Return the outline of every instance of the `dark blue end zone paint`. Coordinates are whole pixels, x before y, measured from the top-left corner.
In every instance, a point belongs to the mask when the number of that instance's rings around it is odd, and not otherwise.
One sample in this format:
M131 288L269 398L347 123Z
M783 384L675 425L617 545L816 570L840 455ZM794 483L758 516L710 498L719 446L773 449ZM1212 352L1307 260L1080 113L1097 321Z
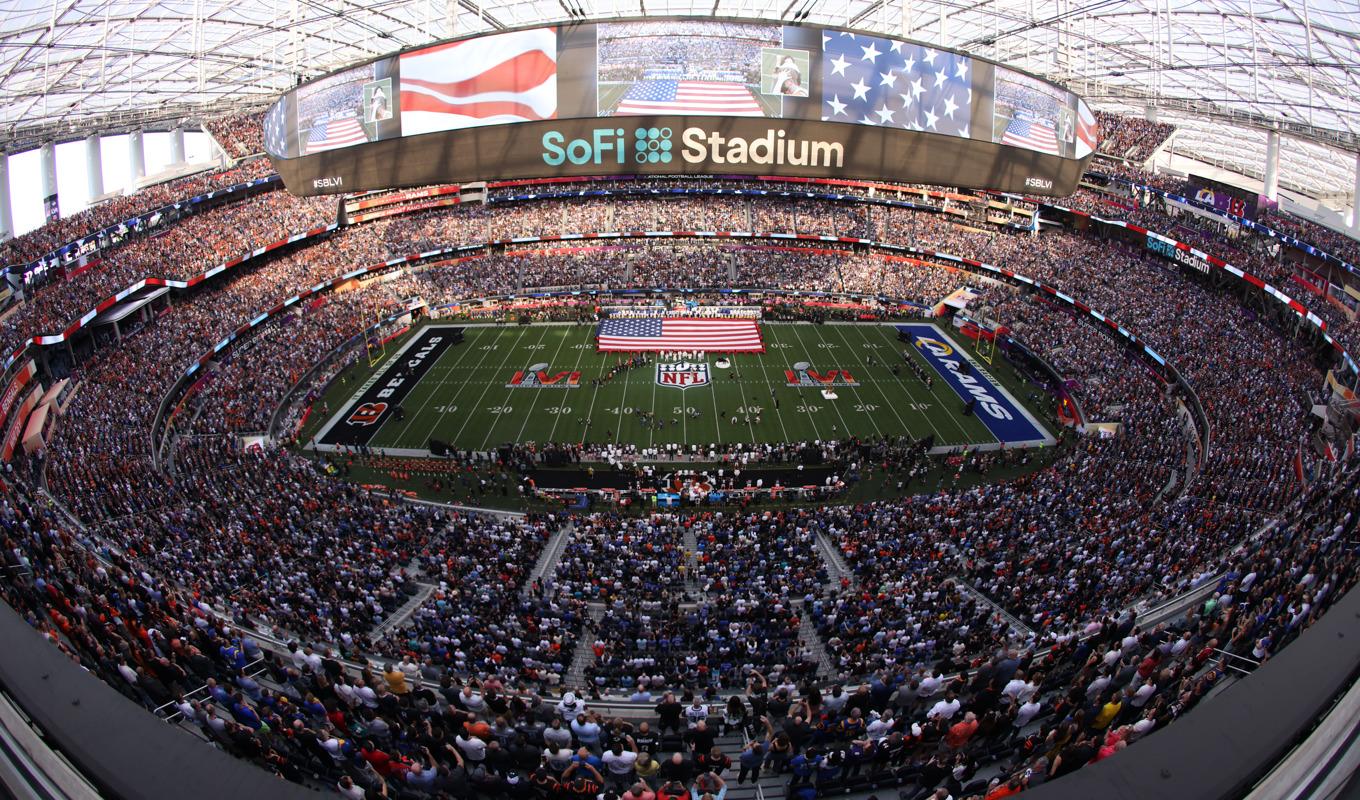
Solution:
M986 372L985 368L973 359L949 336L932 324L911 323L895 326L899 332L906 334L911 345L958 395L961 403L976 399L974 414L998 440L1008 446L1030 446L1053 444L1056 440L1017 400ZM970 365L969 375L960 371L965 361Z

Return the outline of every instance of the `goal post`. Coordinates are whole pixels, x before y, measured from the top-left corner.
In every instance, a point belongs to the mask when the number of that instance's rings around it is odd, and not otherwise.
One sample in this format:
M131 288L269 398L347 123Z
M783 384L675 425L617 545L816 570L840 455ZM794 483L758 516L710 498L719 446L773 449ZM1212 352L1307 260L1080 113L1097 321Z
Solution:
M375 324L366 335L365 340L366 353L369 367L373 367L382 361L386 354L386 341L383 335L383 314L380 309L375 311Z
M984 361L989 365L993 364L996 347L995 336L988 336L980 332L976 342L976 352L979 359Z

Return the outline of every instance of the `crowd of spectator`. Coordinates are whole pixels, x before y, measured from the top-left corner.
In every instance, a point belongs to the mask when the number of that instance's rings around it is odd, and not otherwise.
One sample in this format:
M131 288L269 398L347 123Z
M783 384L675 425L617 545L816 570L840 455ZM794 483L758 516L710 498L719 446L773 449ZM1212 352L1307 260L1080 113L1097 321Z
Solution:
M134 193L107 200L78 213L49 222L34 230L0 244L0 264L8 265L29 263L78 238L176 202L272 174L272 168L268 161L258 160L223 170L211 170L146 187Z
M1175 126L1166 123L1152 122L1144 118L1096 111L1095 114L1100 136L1098 151L1139 164L1146 162L1175 131Z
M1136 333L1179 369L1200 396L1213 433L1210 451L1199 455L1182 432L1171 393L1123 347L1049 301L988 286L981 293L986 312L1061 370L1090 418L1122 424L1116 438L1083 440L1048 468L1013 481L957 489L940 486L879 503L805 510L504 520L397 502L329 475L281 449L243 450L228 433L257 429L306 367L366 326L375 312L417 292L438 301L507 290L503 259L522 259L514 275L554 274L537 266L575 257L555 251L477 257L298 305L215 363L193 396L170 463L153 451L152 422L169 387L225 334L304 286L401 253L494 223L495 208L360 225L199 290L71 368L82 386L46 452L48 488L86 527L81 533L10 485L0 515L6 564L23 565L0 589L52 641L138 702L170 706L228 749L292 779L321 773L346 796L505 793L524 782L646 795L672 783L705 791L764 769L790 774L792 793L851 783L861 775L890 772L922 789L993 798L1116 754L1194 706L1223 678L1222 657L1261 662L1299 633L1354 583L1356 496L1352 472L1327 473L1301 492L1288 473L1295 443L1322 381L1307 352L1277 321L1137 250L1058 230L1031 236L964 230L943 215L905 211L866 215L883 237L1001 264L1067 291ZM560 271L584 284L598 262L606 282L664 285L687 259L708 263L718 284L824 285L847 291L943 291L965 276L894 259L671 243L625 265L601 254ZM1144 630L1126 607L1213 582L1212 601L1179 623ZM656 742L639 723L596 719L576 692L633 692L643 718L664 689L679 693L655 706ZM735 201L741 212L692 207L693 214L749 213L816 228L813 204ZM546 542L565 523L573 531L544 583L528 577ZM549 226L628 201L534 205ZM295 225L307 222L307 204L275 193L250 201ZM722 724L752 736L755 747L714 756L708 729ZM344 676L332 653L377 655L392 668ZM302 644L281 658L226 621ZM223 219L244 247L263 243L251 238L249 203ZM164 273L174 274L211 243L163 250ZM817 543L834 545L849 572L836 581ZM580 687L566 679L583 643L592 643ZM709 707L706 695L745 687L735 706ZM406 625L385 625L408 602L415 606ZM825 219L844 225L846 210L835 205ZM821 692L812 680L856 683ZM182 697L212 678L205 699Z
M204 122L204 128L231 160L235 160L264 152L263 124L264 112L255 111L234 114L209 119Z

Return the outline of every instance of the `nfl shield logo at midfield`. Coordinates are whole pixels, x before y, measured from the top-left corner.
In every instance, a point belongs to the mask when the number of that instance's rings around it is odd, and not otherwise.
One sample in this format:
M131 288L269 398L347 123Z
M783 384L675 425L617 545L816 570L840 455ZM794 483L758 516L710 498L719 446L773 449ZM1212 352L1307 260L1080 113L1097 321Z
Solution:
M708 385L710 379L708 363L693 363L687 362L663 363L657 362L656 367L656 383L661 386L684 389L696 386Z

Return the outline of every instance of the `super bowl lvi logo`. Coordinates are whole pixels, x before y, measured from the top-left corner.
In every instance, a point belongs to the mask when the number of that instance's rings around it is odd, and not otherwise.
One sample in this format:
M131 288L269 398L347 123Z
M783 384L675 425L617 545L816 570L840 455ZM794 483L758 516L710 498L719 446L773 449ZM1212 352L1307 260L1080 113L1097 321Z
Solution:
M705 363L678 362L674 363L663 363L657 362L656 367L655 383L660 386L685 389L697 386L707 385L710 381L709 365Z
M819 372L808 362L796 362L791 370L785 370L786 386L793 387L800 387L858 386L859 383L848 370L840 369L832 369L825 372Z
M565 370L549 374L550 365L546 363L540 363L529 366L526 370L516 371L507 384L505 388L577 388L580 384L581 372Z

